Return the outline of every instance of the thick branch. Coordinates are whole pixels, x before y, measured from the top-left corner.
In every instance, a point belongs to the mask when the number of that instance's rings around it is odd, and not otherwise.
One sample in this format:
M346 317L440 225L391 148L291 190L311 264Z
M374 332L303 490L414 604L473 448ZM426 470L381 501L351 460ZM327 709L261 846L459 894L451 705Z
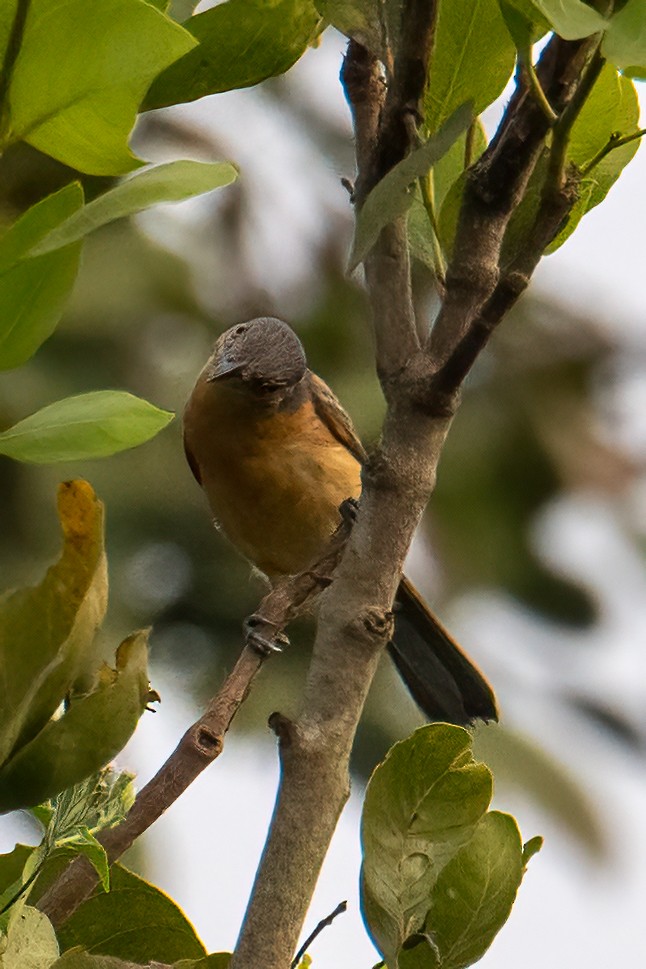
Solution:
M384 229L365 267L377 343L377 364L389 405L380 448L371 457L364 470L360 512L332 586L322 597L314 652L305 687L302 710L295 723L277 715L272 719L280 739L281 781L271 825L231 969L250 969L262 961L263 969L286 969L290 964L321 865L349 791L349 757L359 718L381 653L392 632L392 604L409 544L434 484L435 470L450 418L430 419L411 405L412 361L422 360L412 307L409 260L404 221L400 220ZM344 69L344 82L354 115L360 184L366 186L379 146L383 90L375 83L375 62L362 48L351 42ZM397 88L410 98L410 89L402 82Z
M111 863L115 862L179 797L206 767L218 757L224 747L224 738L240 706L247 696L253 679L268 654L246 644L228 677L203 714L186 732L175 750L148 784L140 791L130 812L122 823L101 833L98 838L107 851ZM305 610L327 584L338 562L348 534L348 527L345 521L335 533L323 555L308 571L281 581L264 597L253 617L252 636L274 640L292 619ZM91 894L97 882L96 872L83 857L78 857L64 871L38 902L38 906L57 927Z

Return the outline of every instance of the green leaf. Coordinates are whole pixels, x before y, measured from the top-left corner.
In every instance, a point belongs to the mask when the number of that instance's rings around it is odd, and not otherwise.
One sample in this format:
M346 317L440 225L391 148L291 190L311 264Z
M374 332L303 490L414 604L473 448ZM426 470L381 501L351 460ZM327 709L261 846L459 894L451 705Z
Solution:
M630 80L620 76L612 65L605 65L572 128L567 151L567 162L584 169L618 132L622 135L636 131L639 114L639 106L634 86ZM559 233L546 249L546 253L555 252L572 233L585 213L601 202L624 168L638 150L638 141L634 141L611 152L580 181L578 188L578 199ZM513 214L506 232L503 251L503 261L512 257L525 242L541 207L543 186L548 170L548 157L545 151L535 167L526 189L522 203Z
M485 766L474 762L471 751L471 737L465 729L444 724L430 724L417 731L408 739L394 746L372 776L367 789L362 818L362 841L364 857L362 872L362 909L371 934L387 962L396 964L397 953L405 940L422 928L429 906L430 894L442 871L454 856L471 838L491 799L493 778Z
M80 460L107 456L143 443L154 436L173 419L174 415L128 393L119 391L97 391L67 398L45 407L0 434L0 453L19 460L36 463L49 463Z
M110 885L110 868L107 853L105 849L87 827L82 827L76 837L67 841L66 844L76 852L82 855L87 859L98 874L100 883L104 891L109 891Z
M435 36L429 69L430 82L426 92L424 104L424 123L429 132L435 132L457 108L466 102L472 102L473 115L478 115L501 93L510 77L516 60L516 50L502 17L497 0L440 0L435 31Z
M629 0L626 4L612 16L602 43L601 53L619 68L646 68L646 6L642 0Z
M528 50L531 45L539 40L550 28L549 23L536 8L530 0L499 0L502 15L517 49L522 52Z
M526 868L530 860L542 849L544 841L543 836L534 836L523 845L522 852L522 858L523 868Z
M118 773L109 767L103 769L79 783L68 788L56 796L51 802L50 816L47 825L48 829L48 839L59 847L75 837L81 827L87 827L91 832L110 827L124 819L134 801L133 775L127 772Z
M111 892L97 894L82 904L59 929L59 941L63 951L80 944L91 953L107 955L144 964L150 961L173 962L183 959L202 960L207 955L192 926L176 904L160 890L120 865L113 865Z
M499 930L507 921L523 875L523 863L521 837L515 819L499 812L490 812L482 818L469 842L453 857L440 874L429 899L429 912L418 944L401 952L398 961L399 969L461 969L478 961L490 946Z
M35 908L24 906L14 919L10 920L4 951L0 953L0 969L50 969L51 964L60 954L53 926L46 916Z
M323 18L346 36L356 40L379 58L385 64L391 65L398 40L402 8L402 0L384 0L378 4L368 0L316 0L316 5Z
M71 700L67 709L59 719L50 720L34 738L18 750L0 770L0 811L9 811L38 804L98 770L114 757L124 746L134 731L150 697L147 668L147 647L148 631L141 631L127 638L117 649L115 670L105 667L93 692Z
M62 162L81 171L98 175L120 174L136 168L139 163L128 147L127 139L134 122L139 104L154 77L196 45L190 34L143 0L106 0L89 4L84 0L31 0L19 54L14 66L9 92L8 141L24 140Z
M188 160L181 160L149 168L134 175L81 208L50 232L31 249L30 256L51 252L81 239L91 232L117 219L129 216L160 203L181 201L230 184L237 178L237 169L229 163L206 163Z
M54 254L19 262L25 253L82 206L84 193L78 183L74 182L30 208L0 239L0 304L3 308L0 323L0 369L13 368L26 362L52 333L59 321L76 279L80 255L80 245L71 245Z
M437 221L445 200L451 188L461 177L465 169L467 137L471 137L472 141L468 163L472 163L480 157L487 144L486 134L480 121L476 120L470 133L461 135L446 153L431 170L428 177L431 184ZM433 230L418 187L416 188L413 203L409 212L408 223L409 242L412 255L435 271L435 250L433 242Z
M144 102L144 110L195 100L206 95L250 86L288 70L315 40L320 30L320 16L311 0L229 0L191 18L184 24L199 42L199 46L161 74L154 82Z
M568 149L568 159L582 169L617 135L626 135L636 131L639 120L639 104L634 85L630 79L620 76L612 65L606 65L597 80L572 129ZM585 177L580 184L578 200L565 225L548 248L547 253L555 252L572 233L583 215L602 201L625 167L633 158L639 148L639 140L634 140L609 152Z
M577 40L603 30L607 27L607 22L599 13L586 3L581 0L533 0L534 5L547 19L557 34L566 40Z
M59 486L58 511L64 538L63 551L57 563L50 568L39 585L6 593L0 599L0 692L3 698L0 713L0 765L16 749L33 738L48 721L87 665L94 669L93 639L107 608L107 574L103 540L103 505L85 481L71 481Z
M449 149L466 129L471 121L471 105L462 105L436 134L395 166L371 191L358 214L354 239L349 264L350 272L366 257L376 242L383 227L389 224L409 210L414 200L413 184L418 178L427 174L429 170Z

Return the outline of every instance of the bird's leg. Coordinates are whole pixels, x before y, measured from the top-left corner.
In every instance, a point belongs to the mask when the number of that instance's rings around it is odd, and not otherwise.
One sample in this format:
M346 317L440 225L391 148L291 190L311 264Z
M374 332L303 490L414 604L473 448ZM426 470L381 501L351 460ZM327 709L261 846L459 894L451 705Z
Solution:
M283 648L289 645L289 639L276 623L275 623L257 611L246 618L243 624L243 629L246 645L265 658L273 654L282 652Z
M349 531L357 518L359 507L359 501L356 499L351 497L344 500L339 507L339 511L342 521Z
M351 497L344 500L339 507L339 512L341 520L331 540L336 546L332 572L338 563L339 553L349 536L358 514L359 504L357 499ZM333 582L333 575L315 568L307 570L304 574L308 575L323 589L328 587Z

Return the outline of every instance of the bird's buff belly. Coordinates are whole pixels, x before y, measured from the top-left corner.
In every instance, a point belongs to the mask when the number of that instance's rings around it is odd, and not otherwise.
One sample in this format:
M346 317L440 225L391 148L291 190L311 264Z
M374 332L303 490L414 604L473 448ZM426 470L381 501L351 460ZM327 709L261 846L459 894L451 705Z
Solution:
M361 489L359 465L343 446L335 442L303 451L302 446L245 456L243 460L229 465L225 474L210 475L205 483L217 524L228 538L259 569L270 576L296 573L306 568L320 555L327 540L339 522L339 506L347 497L358 497Z

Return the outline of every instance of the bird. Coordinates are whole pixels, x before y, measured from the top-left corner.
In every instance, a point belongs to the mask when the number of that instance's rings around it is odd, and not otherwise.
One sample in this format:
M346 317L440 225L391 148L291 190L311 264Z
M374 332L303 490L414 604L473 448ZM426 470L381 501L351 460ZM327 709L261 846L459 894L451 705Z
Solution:
M350 418L328 385L309 368L301 341L290 325L274 317L261 317L232 326L220 335L190 394L183 415L184 448L190 469L205 493L218 528L245 558L272 582L307 569L319 557L340 521L340 507L346 499L361 497L361 468L367 457ZM498 720L495 694L487 680L440 622L406 576L401 577L394 606L394 633L388 648L398 670L414 700L429 720L468 726L479 720Z

